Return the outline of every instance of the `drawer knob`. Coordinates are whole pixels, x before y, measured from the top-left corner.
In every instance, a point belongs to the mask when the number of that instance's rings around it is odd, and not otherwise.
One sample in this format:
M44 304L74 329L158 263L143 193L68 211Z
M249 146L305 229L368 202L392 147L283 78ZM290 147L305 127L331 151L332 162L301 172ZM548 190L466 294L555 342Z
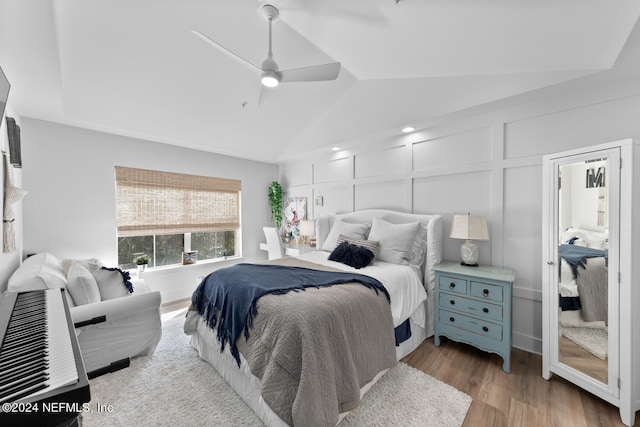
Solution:
M489 327L483 326L483 328L482 328L484 332L488 332L489 329L487 328Z
M450 300L450 304L453 305L455 305L455 301L454 300Z
M488 289L484 289L483 291L483 295L486 296L490 295L489 294L489 290Z
M489 309L485 307L481 310L485 313L488 313L489 311Z
M451 282L449 286L451 289L455 288L456 284L453 282Z
M454 317L450 317L449 319L452 323L453 321L454 323L455 319Z

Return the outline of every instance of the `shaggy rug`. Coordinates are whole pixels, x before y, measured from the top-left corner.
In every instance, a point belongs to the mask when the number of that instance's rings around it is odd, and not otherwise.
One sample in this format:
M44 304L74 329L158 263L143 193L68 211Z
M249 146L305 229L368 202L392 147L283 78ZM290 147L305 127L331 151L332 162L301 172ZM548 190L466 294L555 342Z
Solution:
M198 357L197 353L189 344L189 338L182 331L183 317L179 316L163 323L163 337L154 355L133 359L129 368L99 377L89 381L92 399L88 406L92 411L83 414L83 427L110 426L259 426L263 425L249 407L243 402L210 365ZM342 421L341 426L461 426L472 400L468 395L403 363L399 363L380 379L364 397L360 406Z
M593 354L595 356L603 360L607 359L608 349L608 333L606 329L575 327L565 327L561 329L561 334L579 346Z

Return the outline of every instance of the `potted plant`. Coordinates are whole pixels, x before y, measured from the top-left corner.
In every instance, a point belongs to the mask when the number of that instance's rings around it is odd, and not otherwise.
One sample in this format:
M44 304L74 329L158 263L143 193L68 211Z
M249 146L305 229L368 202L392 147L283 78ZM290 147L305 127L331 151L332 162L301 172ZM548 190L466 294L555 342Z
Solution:
M271 220L275 224L277 229L280 230L282 223L282 187L277 181L273 181L270 186L268 190L269 202L271 209Z
M145 254L142 254L135 259L135 262L140 272L145 271L150 261L150 256Z

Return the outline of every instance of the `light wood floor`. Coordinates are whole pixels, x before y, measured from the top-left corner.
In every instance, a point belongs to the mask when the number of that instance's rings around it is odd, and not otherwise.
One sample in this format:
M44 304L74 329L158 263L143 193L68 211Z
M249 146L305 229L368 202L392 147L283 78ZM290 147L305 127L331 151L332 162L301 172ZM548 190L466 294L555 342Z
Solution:
M485 353L471 346L442 338L440 348L433 345L433 338L429 338L402 361L470 395L473 400L462 427L506 426L513 427L529 427L552 426L556 427L593 426L611 427L624 425L620 420L618 408L586 392L555 375L548 381L542 378L542 361L541 356L516 349L512 350L511 363L511 373L507 374L502 369L502 360L499 356ZM640 416L636 415L635 425L640 426Z
M462 427L486 427L490 426L511 427L574 427L610 427L623 426L619 416L618 408L586 392L555 375L548 381L542 378L542 357L514 348L511 358L511 373L502 372L502 360L499 356L483 352L471 346L451 341L443 337L439 348L434 346L432 337L428 339L402 361L470 395L473 400ZM162 306L162 312L167 313L186 308L191 301L184 300ZM636 414L635 424L640 427L640 416Z
M564 363L606 384L608 381L608 360L602 360L583 349L565 337L560 337L560 362Z

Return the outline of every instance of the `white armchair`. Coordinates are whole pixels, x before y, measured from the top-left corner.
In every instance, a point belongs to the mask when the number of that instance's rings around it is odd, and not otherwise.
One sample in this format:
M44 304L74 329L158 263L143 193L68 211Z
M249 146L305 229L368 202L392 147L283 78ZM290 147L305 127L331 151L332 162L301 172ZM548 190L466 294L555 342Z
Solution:
M118 284L117 276L107 284L98 284L103 297L97 296L89 297L96 302L79 301L81 305L76 304L68 288L67 278L63 269L63 263L53 255L46 253L39 253L26 259L9 279L7 291L14 292L55 288L64 288L72 319L74 323L86 370L90 378L128 365L130 358L153 353L161 337L161 324L160 311L161 297L159 291L151 291L142 280L131 280L133 287L133 294L129 292L121 280ZM111 287L121 285L121 289L103 290L106 285Z

